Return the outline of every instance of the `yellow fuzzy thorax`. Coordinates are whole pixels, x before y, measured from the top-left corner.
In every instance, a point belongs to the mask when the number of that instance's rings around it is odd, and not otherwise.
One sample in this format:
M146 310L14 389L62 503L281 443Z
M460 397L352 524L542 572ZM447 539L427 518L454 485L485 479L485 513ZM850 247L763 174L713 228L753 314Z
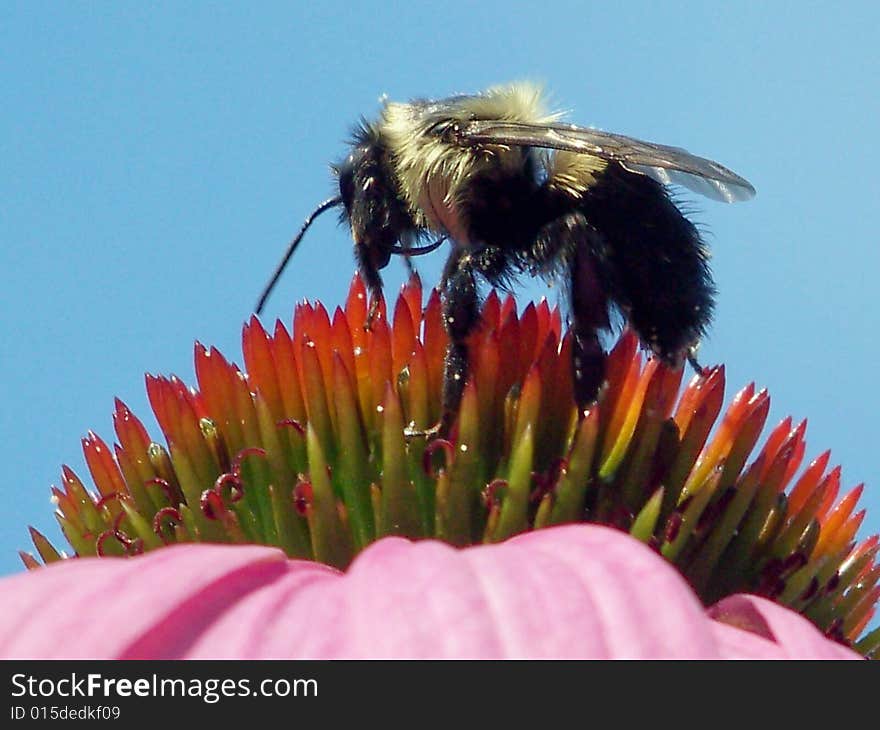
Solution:
M477 95L454 97L433 107L432 102L388 103L383 110L378 125L378 130L392 152L392 165L398 180L401 194L406 201L417 224L444 231L462 242L466 239L466 223L462 218L458 204L467 181L476 174L489 170L516 171L523 167L525 153L521 148L496 145L460 146L429 133L429 129L440 119L463 122L475 119L493 119L541 124L557 121L561 114L546 111L542 87L529 83L515 83L491 88Z
M607 166L607 161L597 156L564 151L558 151L550 159L548 165L548 178L553 188L557 189L574 198L580 197L584 191L593 185L597 174Z

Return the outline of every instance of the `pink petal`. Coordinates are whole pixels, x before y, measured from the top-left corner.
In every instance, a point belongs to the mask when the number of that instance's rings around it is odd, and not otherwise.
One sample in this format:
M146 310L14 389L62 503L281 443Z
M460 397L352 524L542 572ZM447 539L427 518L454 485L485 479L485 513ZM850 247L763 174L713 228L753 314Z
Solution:
M828 639L806 618L767 599L757 596L740 594L728 597L708 609L707 614L719 623L720 628L735 627L726 631L728 636L732 636L734 632L745 633L760 639L765 644L771 643L779 653L778 658L847 659L863 659L860 655L834 641ZM735 651L744 651L744 644L741 640L736 646L727 645ZM752 649L760 651L754 639L750 639Z
M132 559L92 558L69 560L0 580L0 656L43 658L167 658L186 655L187 646L214 618L257 587L269 583L287 572L290 564L279 550L258 546L223 546L203 544L168 547ZM331 572L329 568L313 563L300 563L298 574Z
M825 639L803 619L780 607L749 597L771 628L760 635L709 619L679 573L647 547L624 534L605 527L578 525L528 532L503 544L458 550L436 541L381 540L362 552L345 574L315 563L287 560L278 549L256 546L180 545L129 559L76 559L0 580L0 657L107 657L130 658L217 657L550 657L571 658L837 656L850 653ZM803 623L813 632L807 641Z
M621 532L601 527L568 526L526 534L503 544L458 550L436 541L383 540L361 553L343 578L316 582L293 594L283 588L284 600L271 601L271 614L266 608L267 596L252 594L205 631L192 648L191 656L217 656L217 646L227 646L235 655L254 656L363 657L717 657L714 635L699 603L678 573L649 549Z

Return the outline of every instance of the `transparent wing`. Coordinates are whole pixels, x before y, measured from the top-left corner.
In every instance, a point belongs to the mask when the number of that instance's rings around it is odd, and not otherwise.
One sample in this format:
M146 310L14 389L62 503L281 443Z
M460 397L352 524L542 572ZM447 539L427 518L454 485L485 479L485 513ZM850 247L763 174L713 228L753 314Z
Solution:
M474 120L457 124L443 131L464 142L481 142L491 144L540 147L590 155L618 163L627 169L650 177L664 184L678 184L707 197L724 202L747 200L755 196L755 189L749 182L729 169L716 162L696 156L680 148L656 144L621 135L564 124L541 125L497 120Z

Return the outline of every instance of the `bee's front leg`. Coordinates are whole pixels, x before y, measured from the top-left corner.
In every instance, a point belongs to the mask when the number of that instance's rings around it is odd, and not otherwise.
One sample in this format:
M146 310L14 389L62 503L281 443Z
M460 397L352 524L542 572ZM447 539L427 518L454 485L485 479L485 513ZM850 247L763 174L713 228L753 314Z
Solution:
M379 269L388 263L389 254L377 256L375 247L365 243L355 243L354 252L358 270L367 288L370 302L369 308L364 326L364 330L370 330L377 313L383 284Z

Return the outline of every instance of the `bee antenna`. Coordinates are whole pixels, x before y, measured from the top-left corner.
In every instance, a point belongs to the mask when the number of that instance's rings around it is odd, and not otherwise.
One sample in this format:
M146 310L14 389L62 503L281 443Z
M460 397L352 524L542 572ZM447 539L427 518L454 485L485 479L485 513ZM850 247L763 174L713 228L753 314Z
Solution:
M308 228L319 215L331 208L339 206L343 202L341 196L337 196L321 203L305 220L300 230L291 241L284 256L275 270L272 277L264 289L258 301L254 312L259 315L263 308L266 301L289 261Z

